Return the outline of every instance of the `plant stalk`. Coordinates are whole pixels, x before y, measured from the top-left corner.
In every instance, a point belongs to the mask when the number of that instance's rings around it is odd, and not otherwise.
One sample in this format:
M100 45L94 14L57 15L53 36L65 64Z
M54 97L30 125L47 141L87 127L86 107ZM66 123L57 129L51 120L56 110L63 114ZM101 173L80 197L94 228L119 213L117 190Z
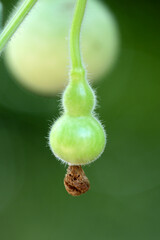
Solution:
M76 68L78 70L83 69L81 54L80 43L80 37L81 27L84 15L87 2L87 0L77 0L77 2L73 19L71 28L70 37L70 52L72 68L73 72Z
M15 14L8 23L0 35L0 53L1 53L3 49L12 36L23 21L24 20L26 16L30 11L37 1L38 0L25 0Z

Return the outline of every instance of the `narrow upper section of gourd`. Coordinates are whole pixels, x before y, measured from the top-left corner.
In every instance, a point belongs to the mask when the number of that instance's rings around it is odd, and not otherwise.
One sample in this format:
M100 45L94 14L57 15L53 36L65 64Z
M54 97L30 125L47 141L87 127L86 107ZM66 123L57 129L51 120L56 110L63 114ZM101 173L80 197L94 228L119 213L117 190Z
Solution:
M85 70L82 68L77 69L71 70L70 79L70 81L63 95L63 106L65 113L66 113L71 116L83 116L90 115L94 109L95 103L95 95L89 84L86 80Z

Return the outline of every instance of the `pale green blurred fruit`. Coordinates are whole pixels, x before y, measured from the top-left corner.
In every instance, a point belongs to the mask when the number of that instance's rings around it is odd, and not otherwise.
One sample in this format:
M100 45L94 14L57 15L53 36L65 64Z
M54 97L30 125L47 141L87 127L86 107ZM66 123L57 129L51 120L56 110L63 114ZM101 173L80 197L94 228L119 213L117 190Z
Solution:
M6 49L6 62L9 68L17 80L25 87L40 94L51 95L61 92L66 85L68 80L69 60L69 31L71 24L75 0L39 0L35 7L17 31L12 39L9 43ZM92 80L99 79L105 72L108 73L113 66L118 54L119 44L119 37L118 28L114 17L108 8L98 1L93 0L89 0L82 30L82 50L84 62L88 72L88 77Z

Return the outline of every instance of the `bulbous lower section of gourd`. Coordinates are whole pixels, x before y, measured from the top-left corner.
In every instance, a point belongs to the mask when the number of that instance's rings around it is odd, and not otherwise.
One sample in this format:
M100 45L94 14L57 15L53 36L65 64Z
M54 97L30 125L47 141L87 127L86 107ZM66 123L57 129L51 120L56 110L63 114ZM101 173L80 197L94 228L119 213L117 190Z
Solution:
M70 30L72 20L74 7L76 2L75 0L38 0L37 3L18 29L11 40L8 44L5 51L5 61L9 69L17 81L27 88L39 94L50 95L62 92L67 84L69 60L69 54L68 50L69 40L69 28ZM87 6L82 32L82 37L81 46L84 62L91 77L92 81L100 79L103 74L109 72L113 67L118 55L119 49L119 30L114 16L108 8L99 0L89 0ZM14 15L16 10L12 11Z
M88 164L96 159L100 156L104 149L106 141L106 138L104 130L99 121L91 115L78 117L72 117L66 114L65 114L57 120L53 125L50 132L49 141L50 147L55 156L61 160L69 164L74 165L83 165Z

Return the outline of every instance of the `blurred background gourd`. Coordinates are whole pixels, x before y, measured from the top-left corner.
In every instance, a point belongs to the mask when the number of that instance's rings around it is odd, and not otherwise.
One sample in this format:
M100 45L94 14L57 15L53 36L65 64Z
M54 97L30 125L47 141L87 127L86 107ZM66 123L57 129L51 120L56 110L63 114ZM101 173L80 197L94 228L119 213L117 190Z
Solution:
M26 19L22 24L6 48L6 64L14 76L22 85L39 94L47 95L51 95L62 92L67 83L69 66L68 38L69 38L68 30L71 24L75 0L39 0L34 8ZM115 18L107 6L96 0L89 0L87 12L85 16L85 23L83 27L82 42L82 52L84 57L84 61L87 67L89 77L93 80L98 80L105 73L111 70L117 58L119 46L119 33L117 24Z

